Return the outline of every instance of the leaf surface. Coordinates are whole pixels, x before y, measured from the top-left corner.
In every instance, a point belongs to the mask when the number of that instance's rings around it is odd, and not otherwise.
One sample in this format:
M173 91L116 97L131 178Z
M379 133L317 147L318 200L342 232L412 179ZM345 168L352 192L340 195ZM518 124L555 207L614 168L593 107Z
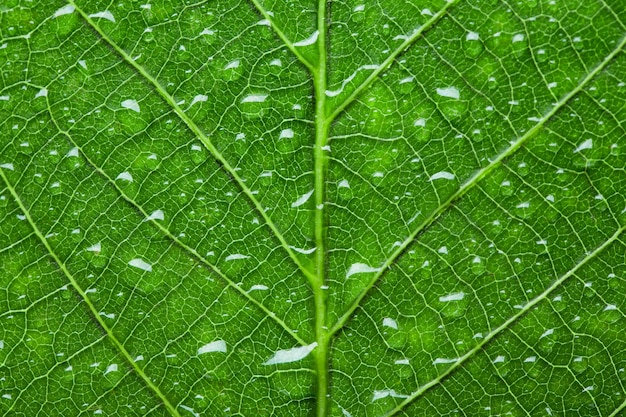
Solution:
M626 10L621 1L442 1L292 2L279 0L112 2L96 0L10 1L0 6L0 339L0 409L4 415L238 416L619 416L626 407L625 266L626 193Z

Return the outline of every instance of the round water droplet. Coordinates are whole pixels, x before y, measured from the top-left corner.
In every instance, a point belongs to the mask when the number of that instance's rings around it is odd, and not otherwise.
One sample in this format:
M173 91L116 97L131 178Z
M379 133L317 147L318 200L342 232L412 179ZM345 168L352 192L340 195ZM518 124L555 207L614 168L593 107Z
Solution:
M270 105L270 98L268 94L264 92L253 92L242 97L240 101L239 107L242 114L249 118L258 118L264 116L266 112Z
M510 196L514 193L514 188L509 180L504 180L500 185L500 186L499 190L501 195L506 196Z
M463 49L466 55L472 58L476 58L482 53L484 49L484 45L480 39L475 39L470 37L470 39L463 40Z
M519 163L517 167L517 171L520 176L524 176L528 175L529 171L529 168L527 163L523 162L521 163Z
M227 81L235 81L239 79L243 76L244 72L244 64L242 60L238 59L234 59L227 62L221 60L216 62L217 67L215 72L220 79Z
M39 173L35 173L33 178L34 182L38 184L44 184L46 180L46 178L44 178L43 174Z
M479 257L477 256L472 260L471 265L471 270L473 274L477 275L481 275L485 272L486 268L484 261Z
M571 363L570 364L570 368L576 373L581 373L585 371L588 367L589 366L589 362L588 358L580 356L578 356L573 358Z
M465 312L467 308L469 303L470 295L462 291L457 291L438 297L437 305L439 310L444 316L453 318L462 316Z
M557 337L556 333L554 329L547 329L541 336L538 342L538 348L544 353L550 353L553 349L557 341Z
M52 195L59 195L63 193L63 188L61 183L55 181L49 186L49 190Z
M539 48L534 50L534 54L537 61L541 63L547 61L549 57L548 54L547 50L544 48Z
M622 315L615 305L607 305L603 310L600 315L601 320L607 323L611 324L617 322L622 316Z

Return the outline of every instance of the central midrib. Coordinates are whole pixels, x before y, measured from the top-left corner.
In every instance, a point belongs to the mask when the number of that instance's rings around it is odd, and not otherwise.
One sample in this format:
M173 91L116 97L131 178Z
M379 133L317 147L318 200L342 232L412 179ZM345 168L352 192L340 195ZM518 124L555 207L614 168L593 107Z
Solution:
M327 266L326 251L327 244L325 194L326 173L328 166L328 135L331 120L327 116L326 106L327 62L326 37L327 33L326 14L326 0L318 0L317 20L318 40L317 38L318 56L317 67L312 70L315 93L315 134L314 157L314 190L315 210L314 233L316 245L315 260L315 278L311 284L314 297L315 311L315 335L317 346L315 350L316 385L316 417L326 417L329 411L329 359L330 337L327 326L326 283L326 270Z

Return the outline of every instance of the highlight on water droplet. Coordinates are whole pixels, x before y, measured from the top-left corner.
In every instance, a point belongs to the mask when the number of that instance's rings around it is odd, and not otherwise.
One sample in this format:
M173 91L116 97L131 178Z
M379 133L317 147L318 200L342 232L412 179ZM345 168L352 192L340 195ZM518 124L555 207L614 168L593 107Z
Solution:
M190 104L190 107L197 103L205 102L208 100L208 96L207 95L199 94L195 96Z
M441 302L445 302L458 301L463 300L465 296L465 292L454 292L456 293L447 294L449 295L439 297L439 301Z
M371 402L375 402L375 401L388 397L399 398L406 399L404 398L409 398L409 395L401 394L396 392L396 391L392 389L390 390L375 390L373 394Z
M124 108L134 111L138 113L140 112L140 107L137 101L133 99L128 99L121 102L121 106Z
M97 254L99 254L100 253L102 249L101 242L99 242L95 244L88 247L89 248L84 249L89 252L93 252Z
M296 201L291 204L291 207L294 208L304 205L310 198L314 192L314 190L310 190L310 191L299 197Z
M384 327L388 327L392 328L396 330L398 329L398 325L396 321L392 318L386 317L383 320L382 324Z
M355 263L350 266L350 267L346 274L346 278L348 278L353 275L363 273L379 272L382 269L380 268L373 267L363 263Z
M197 351L197 355L200 355L213 352L218 352L227 353L227 346L225 340L215 340L200 347Z
M247 292L249 293L255 291L265 291L269 289L267 286L260 284L256 284L252 286L251 286L249 290Z
M431 176L430 175L429 181L432 181L440 179L453 180L455 179L455 175L449 172L445 171L441 171L437 173L436 173Z
M232 255L228 255L225 259L225 261L229 261L236 260L247 259L251 257L246 255L240 254L230 254Z
M35 98L43 97L47 97L48 95L48 90L45 88L41 88L35 96Z
M272 365L276 364L289 363L299 361L303 359L311 353L317 346L317 341L311 344L306 346L301 346L289 349L276 351L274 355L269 359L262 364L266 365Z
M297 47L307 46L312 45L316 43L319 36L319 31L317 30L315 31L314 31L310 37L294 43L293 45Z
M153 212L143 221L158 220L164 220L164 212L161 210L157 210Z
M437 88L436 90L438 95L445 97L456 99L460 99L460 93L458 89L456 87L450 86L451 87Z
M131 174L127 171L125 171L121 173L116 177L116 180L120 179L123 180L130 182L133 182L133 178Z
M138 258L135 258L128 262L129 265L147 272L151 272L152 270L152 265L148 263L142 259Z
M91 14L87 17L94 18L102 18L110 21L114 23L116 22L116 21L113 15L110 11L101 11L103 12L99 12L92 14Z
M291 129L284 129L280 131L279 139L281 139L285 138L290 139L294 137L294 131Z
M57 18L58 17L69 14L73 13L75 11L75 7L70 4L68 4L60 8L54 13L53 17Z
M587 149L592 149L593 147L593 143L592 139L588 139L584 141L577 147L576 148L573 153L577 153Z

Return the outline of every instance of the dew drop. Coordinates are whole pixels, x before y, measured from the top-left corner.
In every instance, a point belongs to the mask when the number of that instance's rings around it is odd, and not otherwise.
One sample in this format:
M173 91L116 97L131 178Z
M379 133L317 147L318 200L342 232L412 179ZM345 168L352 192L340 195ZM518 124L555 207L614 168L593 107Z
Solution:
M151 272L152 270L152 265L139 258L135 258L128 262L129 265L147 272Z
M198 355L207 354L205 353L219 352L225 353L227 352L227 348L226 343L224 340L216 340L204 345L198 349L197 354Z
M299 361L303 359L311 353L317 346L317 341L311 344L306 346L301 346L289 349L281 350L276 351L274 355L269 359L262 365L272 365L285 363L289 363Z
M102 11L104 12L99 12L92 14L91 14L87 17L94 18L100 18L108 20L114 23L116 22L116 21L113 15L110 11Z

